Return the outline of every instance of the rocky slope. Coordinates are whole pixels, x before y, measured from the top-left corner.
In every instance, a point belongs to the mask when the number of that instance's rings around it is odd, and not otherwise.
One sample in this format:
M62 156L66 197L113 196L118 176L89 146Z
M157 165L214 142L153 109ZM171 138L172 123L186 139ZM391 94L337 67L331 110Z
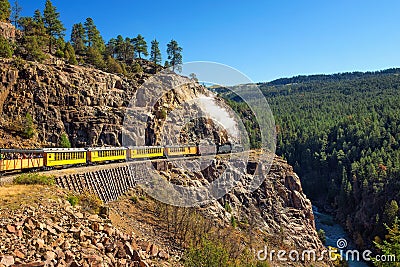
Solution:
M112 225L107 212L99 216L88 211L82 206L73 206L67 201L68 193L51 187L33 186L13 186L0 189L3 204L0 210L0 266L142 266L173 266L173 261L167 251L144 239L131 232L127 233L119 230ZM14 206L17 202L22 205Z

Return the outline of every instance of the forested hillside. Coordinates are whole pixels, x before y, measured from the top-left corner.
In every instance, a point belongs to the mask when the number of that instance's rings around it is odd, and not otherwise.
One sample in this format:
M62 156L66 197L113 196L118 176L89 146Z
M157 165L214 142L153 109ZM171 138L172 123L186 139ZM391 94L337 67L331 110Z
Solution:
M69 64L91 66L110 73L122 74L128 77L142 72L154 73L162 69L162 55L158 39L152 39L149 53L147 41L139 32L135 37L118 35L106 42L103 38L93 19L89 16L82 22L78 22L72 25L70 36L66 38L66 29L60 18L60 14L50 0L46 0L42 11L38 8L31 16L21 17L22 6L16 0L12 6L8 0L0 0L0 58L6 58L17 57L22 64L24 60L46 63L46 60L57 59L63 60ZM176 40L172 39L166 46L166 51L168 58L164 63L164 67L178 68L182 61L182 49ZM7 28L12 34L4 34L3 28Z
M386 232L384 224L391 225L398 214L398 203L400 199L400 94L400 69L391 69L386 71L362 73L350 73L331 75L302 76L286 79L282 79L259 85L267 98L275 117L278 136L277 154L284 156L300 175L306 193L318 205L335 212L339 221L353 234L359 246L370 245L377 236L382 238ZM246 114L245 103L231 103L236 109ZM247 122L251 129L255 129L255 124Z

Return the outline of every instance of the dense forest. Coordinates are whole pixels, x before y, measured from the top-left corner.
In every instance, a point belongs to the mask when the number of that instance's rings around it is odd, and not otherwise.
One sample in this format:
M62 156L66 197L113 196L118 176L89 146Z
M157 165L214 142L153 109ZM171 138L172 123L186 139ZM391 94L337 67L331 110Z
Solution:
M157 39L151 40L150 51L148 53L148 45L144 37L140 34L134 37L124 37L120 35L105 42L93 19L89 17L83 22L76 23L72 27L69 42L64 39L66 30L60 18L60 14L50 0L46 0L43 11L37 9L31 17L20 17L22 8L16 0L11 7L9 0L0 0L0 21L7 22L12 22L18 31L14 41L0 36L0 57L7 58L14 57L25 60L42 62L50 58L57 58L65 60L69 64L89 65L111 73L123 74L127 76L145 71L142 67L151 63L152 67L149 72L154 73L161 69L162 56ZM172 39L167 45L166 50L169 59L164 62L164 67L178 68L182 63L182 50L177 41Z
M371 247L374 240L379 243L386 233L385 225L392 226L399 213L398 204L400 200L400 83L400 69L390 69L385 71L362 73L358 72L329 75L302 76L265 83L259 85L264 94L267 98L276 120L277 138L277 154L286 158L300 176L306 193L316 204L335 213L337 218L353 236L357 244L362 247ZM247 106L234 96L221 90L217 91L228 100L232 107L241 113L250 132L254 135L257 124L249 119ZM252 144L257 147L257 138L253 136Z

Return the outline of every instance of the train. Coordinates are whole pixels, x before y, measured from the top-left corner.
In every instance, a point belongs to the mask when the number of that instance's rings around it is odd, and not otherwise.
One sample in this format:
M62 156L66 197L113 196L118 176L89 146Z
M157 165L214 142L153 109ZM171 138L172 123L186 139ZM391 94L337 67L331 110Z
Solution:
M201 146L193 144L174 146L149 146L127 147L108 147L86 148L54 148L32 149L0 149L0 175L11 172L37 170L44 170L76 166L83 166L108 163L138 160L155 159L173 157L183 157L204 155L211 154L223 154L239 152L243 152L243 145L226 143L221 145L213 146Z

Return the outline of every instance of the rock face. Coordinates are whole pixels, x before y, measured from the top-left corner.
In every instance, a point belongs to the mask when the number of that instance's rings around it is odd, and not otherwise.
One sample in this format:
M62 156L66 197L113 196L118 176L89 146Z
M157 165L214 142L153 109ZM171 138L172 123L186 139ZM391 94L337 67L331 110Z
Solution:
M14 40L16 37L16 29L11 23L1 22L0 20L0 36L2 36L7 39L12 40Z
M144 74L138 74L131 79L124 78L97 70L83 67L67 65L63 63L47 65L29 62L18 63L13 60L0 60L0 111L2 115L0 123L0 135L3 141L2 147L41 146L57 146L62 133L67 133L73 147L100 146L105 145L122 146L122 127L126 109L132 100L145 107L153 95L151 90L137 91L150 75ZM162 96L162 101L157 103L153 108L152 113L146 110L145 115L151 117L152 121L145 121L139 126L147 130L145 143L149 144L158 143L156 133L162 125L160 110L165 109L166 113L179 103L184 102L205 91L203 88L187 79L177 75L169 81L172 85L183 78L185 85ZM23 140L25 117L28 112L32 116L37 135L30 141ZM135 120L141 118L144 114L136 114Z
M175 109L180 103L184 103L209 92L191 80L178 75L170 76L164 82L173 89L159 96L160 100L156 101L157 91L162 84L157 80L152 82L143 90L140 86L149 78L149 74L137 74L131 79L124 78L116 75L85 67L68 65L62 62L55 64L42 64L30 62L18 62L12 60L0 60L0 111L2 115L0 119L0 136L4 147L49 146L57 146L63 133L68 135L73 147L104 146L102 145L121 146L122 142L123 125L127 109L133 102L138 109L130 114L138 129L126 129L133 132L141 133L145 130L144 139L141 145L148 145L160 143L160 133L167 113ZM202 120L199 132L219 138L218 142L224 142L227 138L225 134L208 125L213 122ZM26 123L25 117L28 112L32 117L36 132L36 136L30 140L23 140L23 134ZM177 141L180 137L168 138L177 132L167 128L166 139ZM184 140L194 140L194 136L185 136ZM190 103L181 110L190 111ZM130 142L128 133L126 142L133 145L138 142ZM135 135L131 139L136 140ZM180 127L185 125L175 125Z
M239 174L233 178L236 182L234 187L221 199L213 202L205 207L204 211L208 216L219 220L221 224L231 224L232 217L241 222L245 222L262 231L287 246L300 251L305 250L314 250L319 253L325 248L319 239L315 227L311 201L307 198L302 189L300 179L288 163L279 157L275 157L269 172L261 165L257 166L255 162L249 161L247 165L243 165L244 169L238 172ZM206 169L200 172L184 171L180 168L172 167L160 172L172 183L187 186L207 186L223 172L229 166L229 162L217 159ZM261 173L265 179L255 191L247 190L248 184L256 170Z

